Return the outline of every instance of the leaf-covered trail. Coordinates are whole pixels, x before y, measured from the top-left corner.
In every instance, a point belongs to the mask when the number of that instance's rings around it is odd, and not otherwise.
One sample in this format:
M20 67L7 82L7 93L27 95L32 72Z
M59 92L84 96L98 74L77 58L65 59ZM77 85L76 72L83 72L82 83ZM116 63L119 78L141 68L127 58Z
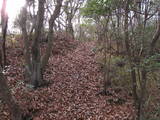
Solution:
M88 42L84 43L80 43L77 48L73 51L68 52L68 54L63 56L61 55L51 56L48 67L44 77L46 80L50 81L50 85L46 87L38 89L34 91L30 91L26 90L25 85L15 90L15 95L17 99L27 112L32 113L33 120L132 120L133 118L134 110L133 110L131 98L126 95L123 91L118 92L118 94L112 91L112 96L96 96L96 93L100 91L102 84L102 74L96 62L94 54L92 50L94 47L94 42ZM120 96L126 100L124 103L120 104L113 103L112 101L119 99Z

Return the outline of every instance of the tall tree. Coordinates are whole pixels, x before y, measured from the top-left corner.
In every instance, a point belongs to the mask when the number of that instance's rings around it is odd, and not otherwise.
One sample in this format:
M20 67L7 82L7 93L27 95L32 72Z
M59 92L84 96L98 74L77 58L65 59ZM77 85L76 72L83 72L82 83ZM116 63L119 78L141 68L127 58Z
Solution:
M6 8L7 0L3 0L1 12L1 18L2 32L2 41L1 48L0 52L2 52L0 54L2 54L2 57L0 59L2 59L1 63L0 63L3 68L6 64L6 44L5 46L6 42L6 38L7 30L8 20L8 16L6 10Z
M33 43L31 47L31 52L30 50L30 46L28 34L26 29L27 13L27 7L29 3L27 0L26 4L27 3L23 10L22 9L23 15L21 21L21 26L22 32L25 48L24 52L25 54L26 70L26 74L34 88L36 88L41 85L44 84L43 77L43 72L45 68L45 67L48 62L52 48L52 45L54 37L54 33L53 29L54 23L56 19L59 15L61 8L62 4L62 0L57 0L57 4L54 11L49 20L49 26L48 39L48 43L47 47L46 52L43 57L42 55L41 57L40 50L40 42L41 34L43 26L44 17L45 9L44 4L45 6L45 0L39 0L38 3L38 9L37 16L36 20L37 20L34 34Z
M74 39L74 35L73 22L73 18L75 17L76 13L80 8L82 5L84 1L85 0L66 0L65 3L64 7L64 11L66 15L66 30Z
M0 95L2 99L7 105L11 114L11 119L14 120L22 120L23 118L22 113L19 106L18 105L13 98L11 94L11 92L7 83L7 81L4 75L3 74L3 68L6 64L6 54L5 47L6 35L7 31L8 17L6 11L7 0L3 0L3 2L1 12L1 16L2 32L2 43L1 47L2 47L0 50Z
M130 75L131 81L130 81L132 88L132 93L135 105L136 105L137 113L137 120L141 120L145 117L144 110L145 105L144 107L145 102L147 99L147 86L148 76L149 72L153 72L152 70L152 66L159 66L157 64L155 65L152 64L157 62L153 61L151 62L152 58L156 57L158 53L155 49L158 49L159 44L155 43L159 43L160 31L160 14L159 9L160 7L159 0L125 0L121 1L115 0L88 0L86 6L84 10L84 13L86 17L94 19L96 23L98 21L94 18L99 18L100 21L104 20L103 16L108 14L109 11L110 18L107 28L108 26L108 31L105 32L108 32L113 33L111 37L112 43L113 43L111 47L115 48L114 39L123 39L121 41L123 46L125 46L124 53L125 54L118 54L122 56L120 57L124 57L127 62L128 66L130 70ZM117 42L117 51L118 49L118 52L120 47L118 45L120 41L116 40ZM110 51L107 48L106 52ZM104 38L98 37L102 40ZM152 27L153 30L149 29ZM154 33L151 31L155 31ZM117 38L115 36L117 35ZM115 32L117 31L118 33Z

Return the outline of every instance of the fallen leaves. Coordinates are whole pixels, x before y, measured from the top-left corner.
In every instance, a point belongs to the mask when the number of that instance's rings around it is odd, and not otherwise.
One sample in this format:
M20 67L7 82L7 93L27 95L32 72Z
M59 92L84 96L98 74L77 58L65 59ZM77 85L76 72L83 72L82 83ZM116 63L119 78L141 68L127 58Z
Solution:
M94 47L94 42L87 42L85 43L79 43L76 49L71 51L67 51L67 54L59 54L52 56L49 60L49 64L47 65L47 69L44 75L44 79L50 82L50 85L46 87L40 88L34 91L32 90L30 91L26 89L25 84L17 84L24 80L23 73L23 65L19 66L22 62L21 57L19 61L14 61L18 58L11 57L12 60L10 68L7 72L6 75L9 80L9 84L11 89L15 88L13 94L23 109L26 113L31 114L33 120L132 120L134 117L134 109L132 105L132 101L129 97L124 101L120 104L116 104L114 103L121 99L121 95L126 94L122 89L119 93L114 92L114 90L110 90L114 94L111 96L96 96L96 93L101 90L102 74L99 69L100 69L98 65L95 60L94 53L91 49ZM0 110L0 119L6 120L9 119L9 116L5 105L0 103L0 105L3 109ZM112 103L109 102L109 99L113 99L114 102ZM20 85L17 87L15 86Z

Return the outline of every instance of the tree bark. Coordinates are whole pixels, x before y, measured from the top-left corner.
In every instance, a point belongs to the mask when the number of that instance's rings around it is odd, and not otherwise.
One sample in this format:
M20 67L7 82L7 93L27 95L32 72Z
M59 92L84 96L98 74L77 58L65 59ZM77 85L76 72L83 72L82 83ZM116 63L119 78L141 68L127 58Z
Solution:
M48 43L45 55L42 57L41 64L41 68L44 69L44 68L48 62L52 49L53 43L54 38L55 40L54 35L53 27L56 19L58 16L59 16L62 5L63 0L57 0L57 4L55 8L55 10L51 17L49 21L49 30L48 39Z
M7 105L11 114L11 116L12 120L22 120L22 116L23 118L22 113L20 109L20 108L13 98L11 94L11 91L10 91L6 81L6 79L3 74L2 72L2 68L0 66L0 94L2 99Z
M54 13L52 14L50 19L49 22L49 28L48 39L48 43L47 47L46 52L43 57L41 57L40 50L40 40L42 32L44 17L45 8L44 7L45 0L39 0L37 16L37 22L35 28L33 43L30 51L30 45L29 38L30 38L27 32L26 26L27 16L27 10L28 2L25 3L27 3L24 9L23 10L23 14L21 22L22 25L21 26L24 43L25 46L24 47L25 49L24 54L26 65L26 69L25 67L26 73L26 77L29 78L31 84L33 88L36 88L44 84L43 77L44 68L48 62L51 52L53 44L54 36L53 32L53 28L56 18L59 16L62 3L63 0L57 0L57 5L56 5Z
M127 53L130 66L131 72L132 86L133 95L135 104L136 105L138 98L137 91L136 88L137 90L136 77L136 73L134 67L134 65L132 63L132 56L130 47L129 38L129 33L128 29L129 25L128 24L128 20L129 6L129 1L131 0L127 0L126 2L125 11L125 19L124 23L125 21L124 26L125 41L125 45Z
M1 63L3 67L3 69L7 62L6 59L6 36L7 32L8 20L8 16L6 12L6 6L7 0L3 0L1 12L1 17L2 31L2 47L1 45L2 49L1 47L2 51L1 49L2 54L1 52L2 56L2 63Z
M42 80L41 70L40 65L40 47L39 45L42 31L44 18L44 11L45 13L44 6L45 0L39 0L38 8L37 17L37 21L35 31L34 39L31 50L32 56L32 70L31 81L32 85L36 88L41 85L43 81Z
M152 41L150 45L150 54L153 54L153 51L157 42L160 37L160 9L159 7L158 16L158 22L157 29L153 37Z
M2 50L0 48L0 67L3 67L2 58ZM1 39L0 41L1 43ZM1 48L1 44L0 46Z
M22 17L20 23L21 28L22 32L22 36L24 43L24 53L25 67L25 77L26 81L32 80L31 79L31 77L30 77L32 73L32 69L31 58L30 45L29 38L27 32L26 24L27 18L27 2L22 11L23 13L22 12Z
M69 0L65 2L64 11L66 15L66 32L68 32L74 39L74 32L73 25L72 21L76 13L79 9L84 1L85 0Z
M74 32L73 28L72 21L74 15L73 10L74 9L71 3L74 1L70 0L68 1L66 1L65 4L65 9L64 10L66 14L66 32L68 32L74 39Z
M143 110L144 105L145 101L145 96L146 92L145 94L146 90L146 85L147 79L146 75L147 77L147 72L144 67L141 71L142 80L141 85L141 89L140 96L138 102L138 111L136 112L138 112L137 116L137 120L142 120L142 118L144 114L142 113L144 113Z

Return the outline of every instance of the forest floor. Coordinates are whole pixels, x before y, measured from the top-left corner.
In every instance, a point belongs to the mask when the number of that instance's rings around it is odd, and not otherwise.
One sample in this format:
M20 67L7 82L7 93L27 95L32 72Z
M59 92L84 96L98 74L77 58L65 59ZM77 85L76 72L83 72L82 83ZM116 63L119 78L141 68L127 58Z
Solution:
M44 75L44 79L50 83L49 85L35 90L28 89L24 83L23 69L23 65L24 61L23 58L22 49L18 48L7 49L9 62L10 65L5 73L6 77L7 75L8 82L14 96L18 103L26 113L30 114L33 120L133 120L134 118L135 112L133 107L133 103L132 99L125 90L121 89L115 89L111 88L109 96L98 95L96 94L102 90L103 82L103 77L102 72L99 65L97 64L93 50L95 46L94 42L79 43L77 47L73 50L64 55L57 55L51 56L47 69ZM10 115L5 104L0 100L0 120L10 120Z

